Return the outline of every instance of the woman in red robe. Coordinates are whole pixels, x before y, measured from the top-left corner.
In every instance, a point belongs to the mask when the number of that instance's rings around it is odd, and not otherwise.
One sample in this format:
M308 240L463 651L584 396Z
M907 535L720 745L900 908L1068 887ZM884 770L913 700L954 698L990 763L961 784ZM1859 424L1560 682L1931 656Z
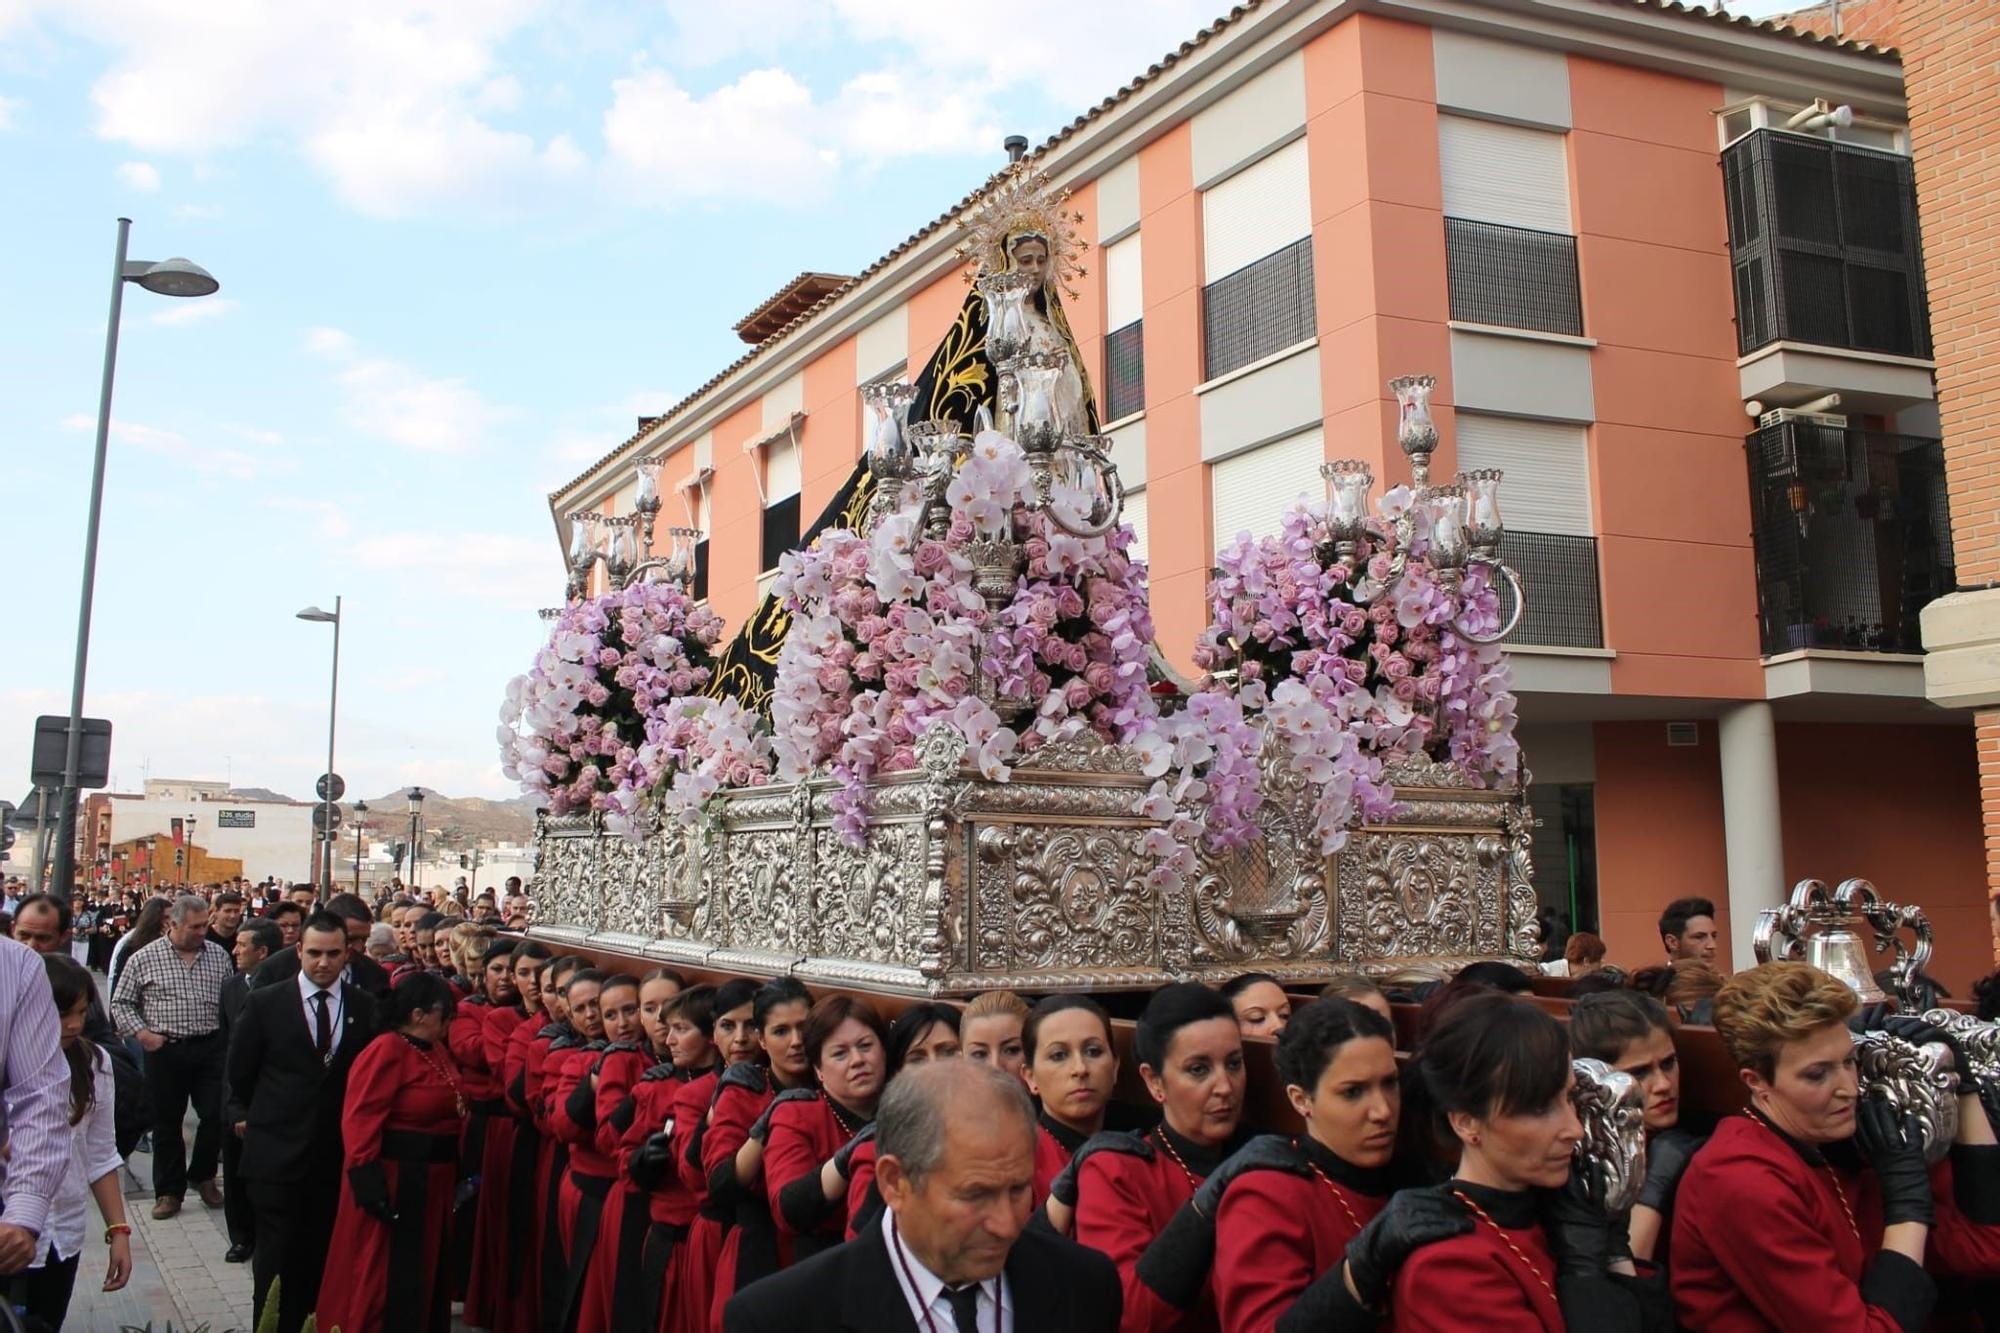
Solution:
M555 959L542 974L542 999L549 1021L538 1028L530 1021L517 1030L513 1041L520 1042L518 1065L510 1043L508 1096L526 1118L517 1132L533 1141L535 1153L526 1200L528 1206L519 1249L510 1246L510 1261L516 1270L527 1270L520 1281L525 1297L511 1300L501 1308L501 1333L535 1333L543 1327L542 1309L557 1281L548 1258L556 1241L553 1217L555 1192L551 1181L567 1163L567 1154L547 1124L546 1077L559 1052L555 1050L556 1041L581 1040L570 1025L565 991L577 972L584 970L583 960L572 955Z
M693 1210L670 1166L670 1134L673 1100L688 1077L709 1062L705 1029L714 991L708 985L681 990L681 975L661 968L641 979L638 988L638 1013L644 1057L650 1062L633 1083L600 1079L595 1112L597 1149L614 1162L618 1176L605 1202L597 1241L586 1277L578 1328L616 1333L658 1333L667 1270L678 1232L684 1234ZM674 1013L695 1009L695 1019L683 1019L680 1030L694 1032L699 1044L675 1041ZM663 1233L647 1267L648 1243L656 1224ZM609 1003L604 1010L609 1035L615 1011ZM682 1059L694 1062L685 1069L676 1068Z
M960 1011L953 1005L934 1003L917 1003L904 1010L889 1027L886 1045L887 1081L892 1081L903 1069L940 1059L956 1058L961 1054ZM878 1219L885 1205L875 1185L875 1146L872 1125L855 1136L833 1159L835 1171L845 1179L844 1239L853 1239L861 1230Z
M1245 1083L1242 1041L1232 1005L1216 992L1190 982L1165 986L1151 997L1138 1023L1134 1045L1147 1091L1163 1109L1162 1123L1142 1138L1106 1132L1084 1146L1052 1187L1047 1214L1058 1230L1073 1229L1075 1239L1108 1255L1118 1267L1124 1296L1120 1333L1211 1333L1219 1327L1212 1290L1206 1282L1187 1311L1161 1296L1138 1275L1140 1257L1211 1173L1240 1146L1239 1129Z
M1046 997L1034 1006L1023 1028L1023 1070L1029 1089L1040 1101L1036 1151L1035 1200L1038 1207L1047 1200L1051 1184L1085 1142L1102 1130L1106 1108L1118 1077L1118 1059L1112 1042L1110 1017L1100 1005L1085 995L1066 994Z
M504 1096L510 1040L516 1030L540 1018L537 970L549 952L537 942L510 945L511 1002L490 1005L484 1013L483 1053L494 1080L494 1111L489 1117L480 1168L481 1184L475 1215L472 1265L467 1287L465 1321L474 1328L499 1328L502 1308L516 1290L514 1274L518 1267L508 1260L513 1207L523 1185L532 1190L533 1138L526 1137L526 1162L517 1159L522 1117Z
M444 1333L450 1326L450 1287L446 1240L453 1194L460 1134L471 1107L444 1041L455 1004L449 985L437 974L418 973L405 979L382 1004L386 1030L358 1056L349 1075L342 1122L346 1174L317 1309L317 1327L333 1333Z
M1618 1255L1615 1222L1571 1184L1573 1151L1583 1132L1569 1093L1574 1082L1566 1032L1557 1020L1532 1005L1497 992L1463 995L1442 1009L1414 1064L1434 1136L1459 1152L1454 1177L1431 1192L1439 1205L1471 1218L1463 1233L1420 1248L1403 1263L1395 1279L1390 1306L1390 1328L1411 1333L1563 1333L1569 1326L1595 1333L1633 1333L1666 1316L1664 1290L1634 1283L1633 1260Z
M490 944L481 957L470 964L471 994L461 997L447 1034L447 1046L460 1072L472 1110L461 1145L460 1177L473 1191L454 1208L451 1246L454 1295L468 1306L467 1321L478 1328L490 1327L489 1308L483 1294L472 1291L471 1275L475 1262L476 1227L489 1143L498 1127L512 1127L500 1097L500 1077L486 1056L485 1022L494 1009L511 1007L514 995L511 965L512 943Z
M1673 1221L1672 1295L1683 1326L1737 1333L1797 1328L1846 1333L1912 1333L1927 1326L1938 1294L1934 1274L1987 1279L2000 1272L2000 1183L1993 1179L1994 1133L1975 1093L1960 1085L1960 1137L1949 1161L1928 1169L1914 1121L1861 1092L1848 1019L1859 1005L1850 988L1803 963L1772 963L1733 977L1715 997L1715 1025L1752 1096L1748 1110L1725 1120L1691 1163L1679 1187ZM1918 1019L1891 1017L1889 1030L1918 1041L1951 1039Z
M1213 1281L1218 1315L1224 1333L1270 1333L1290 1310L1332 1306L1311 1322L1327 1326L1346 1289L1342 1268L1348 1245L1387 1204L1394 1179L1391 1166L1401 1108L1401 1092L1391 1024L1377 1014L1345 1000L1319 1000L1292 1013L1276 1044L1275 1063L1291 1104L1305 1122L1306 1133L1272 1154L1271 1169L1238 1171L1214 1207ZM1324 1274L1329 1290L1306 1295Z
M760 1068L755 1019L756 982L737 977L718 986L712 1003L714 1014L709 1033L717 1067L681 1086L672 1108L672 1166L695 1205L695 1214L670 1266L661 1333L708 1333L716 1275L724 1243L725 1227L733 1221L734 1210L710 1196L708 1177L702 1166L700 1138L706 1116L715 1099L721 1074L729 1065L742 1064Z
M754 1001L754 1020L766 1065L739 1062L724 1069L700 1131L698 1151L712 1203L734 1214L715 1268L709 1326L721 1329L723 1305L740 1288L785 1266L790 1260L789 1242L776 1229L763 1187L763 1159L770 1121L765 1113L780 1092L809 1087L812 1075L805 1053L804 1025L812 1003L804 985L791 978L776 978L759 988Z
M637 1029L636 979L588 968L572 975L567 992L572 1034L553 1043L544 1081L548 1125L564 1155L563 1167L550 1175L550 1225L553 1243L545 1237L543 1307L544 1324L561 1330L575 1329L589 1255L593 1250L604 1201L616 1177L616 1166L595 1148L594 1085L602 1061L615 1057L620 1079L629 1088L646 1065L635 1044L613 1047L606 1039L601 1008L607 999L614 1000L633 1031Z
M823 1251L844 1239L847 1210L847 1181L835 1156L870 1123L885 1080L887 1034L878 1013L867 1003L851 995L830 995L816 1002L804 1029L806 1055L819 1085L817 1091L803 1088L779 1094L769 1112L769 1130L763 1165L764 1189L780 1235L789 1240L793 1262Z
M1667 1267L1673 1200L1681 1175L1704 1138L1680 1127L1680 1066L1669 1013L1658 999L1635 990L1617 990L1590 994L1578 999L1571 1009L1569 1033L1573 1057L1598 1059L1633 1078L1643 1094L1647 1176L1629 1221L1629 1241L1634 1258Z

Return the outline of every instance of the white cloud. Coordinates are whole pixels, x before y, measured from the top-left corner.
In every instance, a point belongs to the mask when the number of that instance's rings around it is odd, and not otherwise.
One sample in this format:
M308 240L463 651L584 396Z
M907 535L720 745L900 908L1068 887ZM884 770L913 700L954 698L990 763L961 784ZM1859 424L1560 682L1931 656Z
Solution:
M113 444L126 446L165 458L200 473L242 481L248 481L282 468L286 461L239 450L197 444L181 433L113 417L110 433ZM80 433L95 432L96 418L90 414L76 413L64 418L60 424L66 430Z
M129 189L147 193L156 192L161 188L162 180L158 169L149 163L133 161L120 164L115 171L116 178Z
M493 405L462 379L428 377L400 362L362 354L351 336L338 329L321 327L308 330L306 350L336 366L335 379L345 393L345 419L357 429L421 452L468 453L512 415L510 409Z
M352 534L353 524L350 516L344 507L335 502L288 496L271 496L261 501L263 507L281 512L304 515L310 518L318 536L329 539L345 539Z
M351 551L355 563L363 569L396 572L421 581L428 594L472 598L523 611L560 600L564 577L559 552L552 538L476 532L414 532L371 536L357 541Z
M25 105L20 100L0 96L0 132L5 132L15 128L13 116Z
M179 327L220 318L236 309L237 303L227 298L212 297L196 300L182 300L163 307L148 316L148 323L165 327Z

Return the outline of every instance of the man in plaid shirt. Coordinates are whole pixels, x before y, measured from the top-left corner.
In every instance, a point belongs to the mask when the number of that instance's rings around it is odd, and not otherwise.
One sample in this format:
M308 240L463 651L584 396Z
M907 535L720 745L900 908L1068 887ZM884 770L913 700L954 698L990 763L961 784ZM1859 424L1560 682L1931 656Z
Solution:
M153 1137L154 1219L170 1218L178 1212L190 1178L207 1207L222 1207L223 1195L216 1181L226 1047L220 1031L220 994L234 967L229 952L207 940L209 906L201 897L184 894L171 905L163 937L133 953L121 969L111 1003L112 1016L121 1033L134 1038L146 1053L144 1070L155 1110ZM191 1163L187 1160L182 1125L191 1098L199 1120Z

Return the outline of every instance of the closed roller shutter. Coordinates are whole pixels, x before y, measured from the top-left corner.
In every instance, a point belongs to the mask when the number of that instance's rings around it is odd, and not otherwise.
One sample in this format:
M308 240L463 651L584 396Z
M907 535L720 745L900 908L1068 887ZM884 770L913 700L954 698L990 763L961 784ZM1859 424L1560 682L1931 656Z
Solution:
M1105 252L1106 298L1106 329L1114 332L1143 317L1143 296L1141 282L1141 239L1135 233L1107 248Z
M1300 499L1317 500L1323 496L1325 486L1318 469L1325 460L1322 427L1315 428L1242 452L1211 465L1214 546L1218 549L1233 541L1237 533L1246 531L1259 538L1280 533L1285 513Z
M1131 557L1138 560L1149 560L1147 494L1143 490L1125 495L1121 521L1133 528L1134 538L1130 553Z
M765 445L766 489L766 501L768 505L798 494L801 486L801 473L798 449L789 431Z
M1572 232L1564 134L1456 116L1439 116L1439 129L1444 213L1450 217L1559 233Z
M1500 493L1504 522L1511 531L1593 536L1586 430L1579 426L1462 412L1455 417L1458 464L1463 470L1498 468L1505 473Z
M1204 283L1210 283L1309 236L1311 228L1306 143L1301 137L1203 192L1204 256Z

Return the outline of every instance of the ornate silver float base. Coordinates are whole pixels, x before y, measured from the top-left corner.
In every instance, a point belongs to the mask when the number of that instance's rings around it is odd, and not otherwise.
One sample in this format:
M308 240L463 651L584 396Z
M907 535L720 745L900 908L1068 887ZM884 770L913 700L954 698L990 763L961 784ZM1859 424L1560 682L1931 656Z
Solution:
M1011 782L986 782L964 763L963 741L940 727L921 739L921 768L874 785L868 846L852 849L832 827L835 784L824 780L726 792L701 826L668 825L639 842L603 833L589 817L545 818L537 831L536 936L735 972L785 975L882 991L955 996L1002 988L1038 991L1153 987L1176 979L1220 980L1252 968L1304 984L1350 969L1377 975L1442 975L1478 958L1533 959L1539 951L1528 855L1529 816L1521 792L1469 789L1446 766L1416 765L1396 774L1402 807L1393 823L1357 829L1339 854L1323 859L1309 843L1311 791L1268 754L1260 840L1229 857L1206 857L1184 888L1155 891L1141 840L1155 825L1132 810L1148 783L1133 752L1088 738L1046 749L1016 767Z

